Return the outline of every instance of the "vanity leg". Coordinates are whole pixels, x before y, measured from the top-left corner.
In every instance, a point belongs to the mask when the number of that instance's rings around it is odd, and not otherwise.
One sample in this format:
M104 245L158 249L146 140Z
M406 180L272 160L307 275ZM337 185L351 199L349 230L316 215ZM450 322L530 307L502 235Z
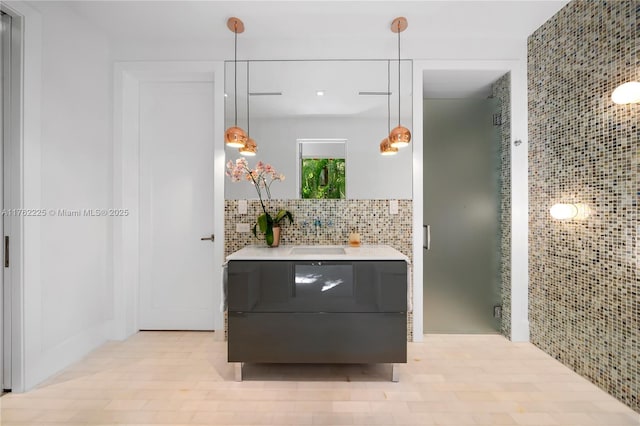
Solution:
M398 369L397 369L395 364L391 364L391 381L394 382L399 382L399 374Z
M234 367L235 373L235 381L239 382L243 381L242 372L243 367L243 363L242 362L238 362L237 364L236 362Z

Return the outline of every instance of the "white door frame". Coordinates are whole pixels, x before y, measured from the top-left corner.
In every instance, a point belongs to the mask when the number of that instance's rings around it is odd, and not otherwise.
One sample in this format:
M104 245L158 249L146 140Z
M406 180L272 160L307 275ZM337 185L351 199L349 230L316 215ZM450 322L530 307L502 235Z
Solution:
M528 122L527 89L527 49L526 40L522 43L521 60L414 60L413 65L413 198L414 202L413 215L413 284L413 341L423 341L423 243L422 239L423 211L423 94L423 72L430 70L497 70L511 73L511 86L510 90L511 104L511 226L511 340L515 342L529 342L528 301ZM517 140L523 141L516 147L513 142Z
M8 37L4 39L0 38L2 44L0 62L2 80L0 80L2 97L2 112L0 117L2 136L0 156L2 179L2 209L9 208L9 203L4 201L5 187L10 180L5 177L5 173L9 171L4 147L6 141L8 146L11 128L9 124L11 111L11 71L6 69L12 64L10 43L13 37ZM11 345L4 339L11 336L10 327L11 322L10 318L11 306L9 302L10 296L11 283L9 273L11 269L3 268L2 278L0 282L0 386L0 392L11 387L10 380L11 376L10 365L11 355L10 351ZM12 15L3 13L4 12L0 7L0 18L9 21L7 31L12 31ZM4 225L8 219L3 214L0 223L0 236L5 238ZM7 256L3 246L4 255ZM9 328L8 333L4 328ZM7 76L4 75L7 70Z
M223 313L219 307L222 301L222 268L224 253L224 166L225 157L223 138L224 126L224 61L214 62L121 62L115 64L114 73L114 192L114 208L129 209L130 215L121 221L114 222L113 236L114 258L113 264L114 290L114 318L112 327L112 338L122 340L139 331L138 320L138 296L140 281L139 205L140 201L139 114L139 86L142 81L212 81L214 85L214 134L220 136L220 140L214 140L214 196L214 270L220 271L220 289L216 293L218 300L211 300L217 310L214 326L217 331L223 328Z
M10 163L10 170L4 174L11 181L4 188L7 205L3 207L16 209L33 208L39 209L39 186L40 174L39 165L32 175L26 176L25 171L34 169L39 162L40 96L41 20L39 13L29 6L19 2L3 2L0 6L4 12L12 16L12 76L9 126L10 132L8 139L4 141L6 158L5 165ZM26 304L25 291L25 257L32 261L31 278L37 279L39 275L39 246L27 251L25 247L25 219L22 215L10 216L3 233L10 236L10 267L7 271L3 269L5 284L11 287L10 292L11 368L11 392L23 392L28 386L25 378L26 352L26 327L25 308ZM30 241L39 241L39 218L29 218ZM25 197L25 186L30 186L37 197ZM34 288L34 295L40 289ZM29 25L24 24L28 19Z

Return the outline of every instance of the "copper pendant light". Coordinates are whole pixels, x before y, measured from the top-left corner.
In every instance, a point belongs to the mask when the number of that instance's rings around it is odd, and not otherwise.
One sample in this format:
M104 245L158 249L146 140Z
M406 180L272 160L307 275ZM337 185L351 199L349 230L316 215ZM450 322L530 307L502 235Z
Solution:
M380 154L384 156L388 156L395 155L398 153L398 148L393 147L390 142L388 138L385 138L380 144Z
M250 137L250 92L249 88L250 80L250 64L247 60L247 80L246 84L247 90L247 139L243 146L239 149L239 153L244 156L255 156L257 152L257 145L254 139Z
M401 68L400 49L400 33L404 31L408 26L408 22L406 18L402 17L395 18L391 25L391 31L398 34L398 126L390 131L389 138L392 147L397 148L407 147L411 140L411 132L400 124L400 107L401 103L400 88L400 84L401 80L400 75Z
M255 156L257 152L257 145L255 141L251 138L249 137L245 143L242 148L238 148L241 155L246 156Z
M234 34L234 106L235 110L234 121L234 125L225 131L225 142L227 146L240 148L244 146L247 139L247 133L237 125L237 47L237 34L244 32L244 24L239 18L232 17L227 20L227 26Z
M399 148L392 147L388 137L380 143L380 154L384 156L389 156L397 154ZM387 80L388 84L387 89L387 113L388 121L387 130L389 133L390 125L390 97L391 93L390 88L390 61L387 61Z

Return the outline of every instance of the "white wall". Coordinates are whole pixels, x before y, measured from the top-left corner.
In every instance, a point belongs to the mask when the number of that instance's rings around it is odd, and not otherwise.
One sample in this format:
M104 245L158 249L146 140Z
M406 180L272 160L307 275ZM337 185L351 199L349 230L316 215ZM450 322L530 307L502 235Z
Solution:
M317 118L251 119L251 134L258 145L258 154L255 158L271 164L277 171L286 175L285 181L275 183L271 188L272 198L277 199L299 198L296 178L297 174L296 145L298 139L346 139L347 155L346 166L347 188L347 197L354 199L412 199L412 145L402 149L394 156L380 156L378 146L387 133L387 118L369 118L365 119L321 117ZM230 199L257 199L256 192L252 185L232 182L227 178L225 182L225 198ZM240 156L236 148L226 148L226 159L234 160ZM257 160L248 157L249 165L254 167ZM410 127L410 119L403 124Z
M40 86L40 121L35 122L24 114L32 132L39 132L39 140L25 141L25 165L38 161L25 180L24 194L27 207L48 209L47 218L28 218L25 222L25 279L24 284L25 388L29 389L105 341L113 310L111 274L111 220L103 217L57 217L50 210L69 209L109 208L111 204L111 61L106 38L67 8L39 2L36 9L41 15L41 81L25 83ZM29 108L30 99L25 99L25 109ZM26 21L27 27L36 21Z
M385 27L378 39L350 37L323 37L278 39L243 34L239 40L242 44L238 59L264 60L285 59L324 59L349 58L353 59L394 58L397 53L397 40L389 35ZM432 40L417 39L407 36L402 42L402 58L475 59L509 59L519 56L521 39L501 39L498 54L495 45L496 39L491 37L483 38L478 37L468 38ZM214 43L210 40L193 40L188 43L169 41L160 43L152 41L128 40L115 40L112 51L115 59L123 61L143 60L147 61L166 60L187 61L196 58L200 60L233 60L233 44Z

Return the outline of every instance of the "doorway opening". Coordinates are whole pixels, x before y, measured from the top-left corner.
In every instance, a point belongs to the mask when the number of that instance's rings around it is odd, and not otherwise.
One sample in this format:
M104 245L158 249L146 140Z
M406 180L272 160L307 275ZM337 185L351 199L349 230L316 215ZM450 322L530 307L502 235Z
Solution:
M510 76L503 71L424 71L423 115L424 137L423 160L423 224L424 244L423 255L423 329L425 333L470 334L502 333L508 336L507 328L510 321L509 268L510 241L509 178L510 102L509 98Z
M14 345L17 337L17 326L13 319L18 314L14 310L18 280L15 275L19 272L21 235L20 230L22 211L16 201L16 188L20 188L17 173L19 154L20 114L20 95L21 21L1 4L0 9L1 32L0 43L0 120L0 185L1 218L0 223L0 235L2 235L2 257L3 269L0 280L0 391L7 392L13 389Z

